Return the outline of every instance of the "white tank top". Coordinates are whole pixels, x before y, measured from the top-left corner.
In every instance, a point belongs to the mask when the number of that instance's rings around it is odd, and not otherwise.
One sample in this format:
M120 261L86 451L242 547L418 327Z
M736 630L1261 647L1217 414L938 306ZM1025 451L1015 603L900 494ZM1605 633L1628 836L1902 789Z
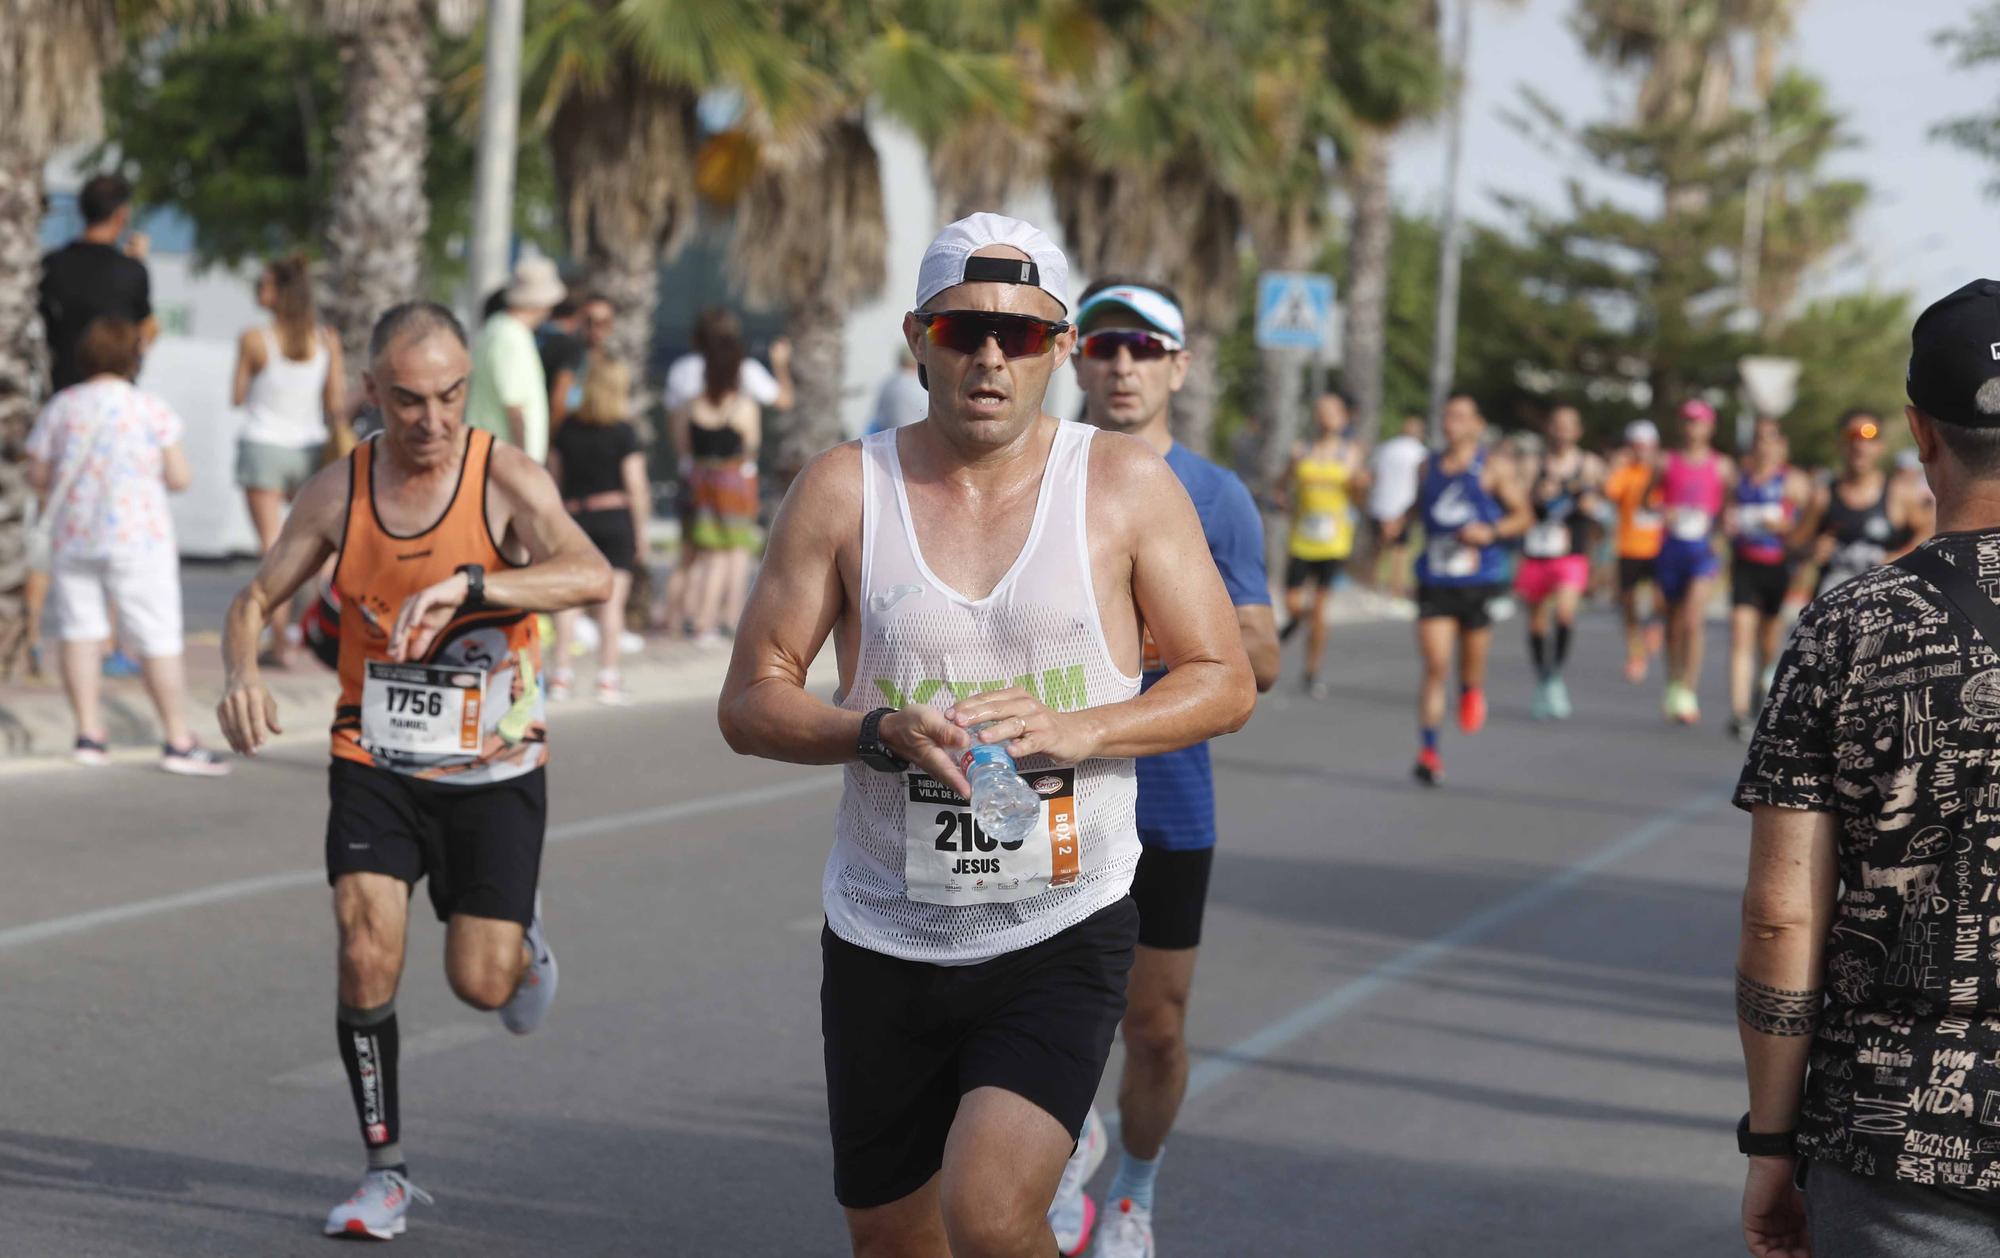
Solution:
M1135 823L1136 777L1132 759L1093 759L1071 767L1033 755L1020 762L1021 773L1044 797L1043 824L1011 852L974 830L965 803L921 773L889 774L849 762L835 839L823 880L823 906L831 931L850 943L899 958L949 965L974 963L1039 943L1126 896L1140 852ZM1054 709L1067 711L1129 700L1139 694L1141 678L1114 665L1100 622L1085 534L1086 472L1094 428L1062 421L1048 457L1032 527L1013 566L985 599L968 600L933 575L918 548L893 429L862 440L864 494L860 648L854 678L840 705L854 711L922 704L947 708L961 696L1019 684Z
M242 435L245 440L300 449L322 444L328 437L324 417L324 391L330 359L320 329L313 332L313 356L301 362L283 356L277 338L269 328L258 330L265 348L265 363L249 382L245 403L248 420Z

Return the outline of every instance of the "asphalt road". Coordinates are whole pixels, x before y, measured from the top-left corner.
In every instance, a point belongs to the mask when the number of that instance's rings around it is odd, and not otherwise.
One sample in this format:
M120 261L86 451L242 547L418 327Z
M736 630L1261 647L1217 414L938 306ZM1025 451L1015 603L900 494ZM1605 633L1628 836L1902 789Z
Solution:
M1223 832L1191 1023L1197 1075L1159 1182L1158 1236L1167 1255L1722 1255L1736 1253L1741 1164L1729 1136L1742 1102L1728 983L1747 825L1723 800L1741 752L1721 735L1720 655L1712 656L1704 728L1669 729L1656 717L1657 690L1622 683L1611 622L1594 618L1579 632L1574 721L1556 728L1531 724L1519 621L1501 627L1488 732L1444 738L1448 785L1426 793L1408 780L1415 668L1407 625L1337 629L1325 702L1270 695L1247 730L1216 747ZM555 829L542 880L563 986L548 1024L524 1040L452 1000L440 975L441 930L421 915L402 996L404 1146L435 1207L416 1207L401 1252L433 1255L844 1254L844 1233L831 1195L817 1019L819 891L837 774L741 760L719 743L707 704L557 715L551 786ZM139 766L0 774L0 1078L0 1255L320 1254L319 1220L353 1187L362 1161L332 1028L334 939L320 867L325 752L316 741L284 746L223 784L170 778Z

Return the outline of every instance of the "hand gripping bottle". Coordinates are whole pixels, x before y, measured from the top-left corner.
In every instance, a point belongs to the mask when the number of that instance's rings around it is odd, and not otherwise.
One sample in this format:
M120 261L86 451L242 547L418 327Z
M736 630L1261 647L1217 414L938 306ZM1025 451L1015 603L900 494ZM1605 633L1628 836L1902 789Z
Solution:
M971 788L970 806L978 828L984 834L1011 849L1027 838L1040 822L1040 796L1019 774L1013 760L1002 744L975 744L962 754L960 763Z

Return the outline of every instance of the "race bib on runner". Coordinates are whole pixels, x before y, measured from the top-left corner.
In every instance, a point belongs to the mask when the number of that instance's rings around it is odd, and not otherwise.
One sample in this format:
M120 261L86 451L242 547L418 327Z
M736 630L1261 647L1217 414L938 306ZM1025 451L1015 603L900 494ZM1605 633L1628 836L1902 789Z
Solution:
M1631 527L1635 532L1651 532L1660 530L1663 526L1663 518L1657 511L1642 509L1633 511Z
M1459 542L1456 537L1441 537L1429 543L1426 549L1428 570L1433 577L1468 578L1476 575L1479 569L1481 556L1478 549Z
M1299 534L1302 540L1317 543L1327 543L1333 541L1338 531L1338 521L1336 516L1331 513L1320 512L1303 515L1299 522Z
M1738 517L1739 530L1745 533L1774 533L1784 526L1785 508L1782 503L1761 503L1744 505L1738 508Z
M1075 800L1075 768L1032 770L1023 775L1041 798L1041 822L1025 839L1004 845L978 829L968 801L950 787L917 770L906 773L906 894L912 901L945 905L1004 903L1029 898L1053 887L1075 883L1080 875L1080 841Z
M485 674L471 669L372 661L367 664L361 706L361 740L366 747L418 755L464 755L477 753L481 745L480 724Z
M1557 558L1570 554L1571 542L1569 526L1561 521L1543 521L1532 526L1523 538L1523 553L1532 558Z
M1670 520L1671 533L1679 541L1698 541L1706 539L1712 531L1712 516L1700 507L1675 507L1672 512Z

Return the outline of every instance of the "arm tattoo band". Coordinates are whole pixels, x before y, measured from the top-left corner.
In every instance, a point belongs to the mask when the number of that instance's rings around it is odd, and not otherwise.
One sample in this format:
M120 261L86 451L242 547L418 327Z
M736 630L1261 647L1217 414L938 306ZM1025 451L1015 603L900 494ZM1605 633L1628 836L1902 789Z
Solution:
M1822 989L1795 991L1767 986L1746 976L1739 970L1736 975L1737 1010L1739 1019L1754 1031L1772 1036L1789 1037L1809 1035L1815 1030L1823 1000Z

